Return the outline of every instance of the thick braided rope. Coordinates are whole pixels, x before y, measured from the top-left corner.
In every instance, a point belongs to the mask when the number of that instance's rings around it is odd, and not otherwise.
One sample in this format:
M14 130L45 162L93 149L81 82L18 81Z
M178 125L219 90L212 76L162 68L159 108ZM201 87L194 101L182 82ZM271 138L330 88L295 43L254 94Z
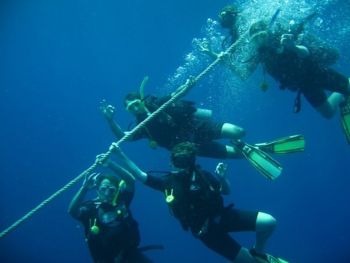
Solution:
M247 34L246 32L234 43L224 52L223 52L205 69L194 78L190 79L183 85L178 88L176 93L167 101L129 132L128 132L112 146L109 149L105 154L103 159L101 161L108 159L112 152L114 147L118 146L129 139L137 132L142 129L145 125L156 117L167 107L178 99L184 94L219 63L223 60L225 56L234 51L238 44L242 42ZM0 233L0 239L6 235L13 230L19 225L28 219L39 210L53 200L62 193L71 187L76 183L82 178L89 174L98 166L97 159L92 165L76 177L38 205L33 209L16 221L11 225Z
M53 194L38 205L37 206L22 217L0 233L0 238L4 237L7 234L14 229L23 222L28 219L35 213L46 205L62 193L68 189L81 179L83 177L91 173L91 171L95 169L97 165L96 161L95 163L79 175Z

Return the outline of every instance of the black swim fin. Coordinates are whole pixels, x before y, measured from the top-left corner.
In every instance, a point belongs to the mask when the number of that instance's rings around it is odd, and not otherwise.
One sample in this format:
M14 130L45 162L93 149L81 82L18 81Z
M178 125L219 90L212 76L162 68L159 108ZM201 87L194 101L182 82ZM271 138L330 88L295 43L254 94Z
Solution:
M236 147L251 164L263 175L267 178L271 180L274 180L279 177L282 172L283 168L282 167L279 163L266 153L257 147L248 144L241 141L233 141L233 143Z
M254 146L259 148L260 149L269 153L282 154L298 152L304 151L305 145L304 135L292 135L286 137L280 138L269 142L261 143L254 144Z

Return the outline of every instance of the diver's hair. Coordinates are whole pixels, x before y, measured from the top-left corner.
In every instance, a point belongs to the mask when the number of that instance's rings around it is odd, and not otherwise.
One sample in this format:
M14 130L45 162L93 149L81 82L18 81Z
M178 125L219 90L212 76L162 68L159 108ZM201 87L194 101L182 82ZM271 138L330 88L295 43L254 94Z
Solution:
M226 12L231 14L235 14L239 13L237 7L235 5L229 4L231 5L228 5L221 9L223 10L220 11L220 15L222 12Z
M180 155L184 156L185 155L194 159L197 153L197 148L195 144L187 141L188 142L183 142L175 145L172 149L171 154L171 159L173 162L174 158L175 158Z
M108 174L103 174L99 176L98 176L96 180L96 185L99 186L100 186L100 185L104 179L106 179L110 181L115 187L118 187L119 185L120 180L116 177L112 175Z
M268 30L268 23L264 20L260 20L256 22L251 25L249 31L249 35L252 36L257 33L259 33L259 32Z
M219 17L219 21L222 27L225 28L230 28L230 29L234 26L236 19L237 14L239 13L236 6L234 5L226 5L220 12ZM222 14L225 13L225 15Z
M124 105L126 108L127 104L127 103L125 102L130 101L137 99L141 99L141 97L139 93L135 92L131 92L127 94L124 99Z

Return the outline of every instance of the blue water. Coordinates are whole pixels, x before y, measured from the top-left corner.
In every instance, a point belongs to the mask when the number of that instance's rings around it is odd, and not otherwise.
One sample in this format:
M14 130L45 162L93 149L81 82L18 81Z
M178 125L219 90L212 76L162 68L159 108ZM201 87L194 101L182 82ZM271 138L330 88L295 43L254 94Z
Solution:
M93 163L96 155L107 150L114 138L98 108L103 97L116 106L118 122L126 128L133 118L123 110L122 101L125 94L136 89L145 75L150 75L150 80L146 87L146 93L165 94L172 88L172 80L178 67L186 64L185 57L193 51L192 39L205 37L208 18L217 19L218 12L229 1L168 1L93 1L89 0L33 1L12 0L0 2L0 172L1 176L0 193L0 230L7 227ZM350 149L341 130L338 116L331 120L324 120L304 101L301 114L292 114L294 94L280 91L272 80L268 78L271 88L265 94L257 88L261 80L261 71L244 83L230 77L223 65L219 66L211 75L203 79L187 96L201 105L213 109L215 118L242 125L247 131L246 141L257 142L297 133L305 134L307 145L305 153L275 157L284 165L284 172L278 180L271 182L262 177L245 161L228 161L233 193L225 199L227 203L234 202L237 207L268 212L277 218L278 226L268 245L267 250L294 263L321 262L350 263L348 248L350 242L349 178ZM79 182L0 240L0 262L53 262L91 262L81 228L66 212L69 201L80 186ZM155 262L227 262L222 258L210 251L188 233L184 232L176 220L170 216L162 195L138 184L132 210L140 225L143 244L163 244L167 250L148 252ZM340 49L342 56L336 67L341 73L350 74L349 27L349 2L344 1L324 1L317 6L317 1L292 1L302 6L294 13L317 7L321 12L315 31ZM145 170L169 170L168 152L162 149L151 150L145 141L123 144L124 151ZM238 1L259 11L270 5L272 13L277 6L288 7L288 1L258 1ZM234 236L244 245L250 247L254 239L253 233L241 233ZM205 169L214 170L216 160L198 159Z

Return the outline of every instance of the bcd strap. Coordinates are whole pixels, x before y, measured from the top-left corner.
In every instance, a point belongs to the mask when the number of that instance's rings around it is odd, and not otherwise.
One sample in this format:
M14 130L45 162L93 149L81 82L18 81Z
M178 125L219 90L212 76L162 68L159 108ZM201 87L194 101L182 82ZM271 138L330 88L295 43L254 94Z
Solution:
M301 91L302 90L298 89L296 99L295 97L294 106L294 113L299 113L301 109Z

